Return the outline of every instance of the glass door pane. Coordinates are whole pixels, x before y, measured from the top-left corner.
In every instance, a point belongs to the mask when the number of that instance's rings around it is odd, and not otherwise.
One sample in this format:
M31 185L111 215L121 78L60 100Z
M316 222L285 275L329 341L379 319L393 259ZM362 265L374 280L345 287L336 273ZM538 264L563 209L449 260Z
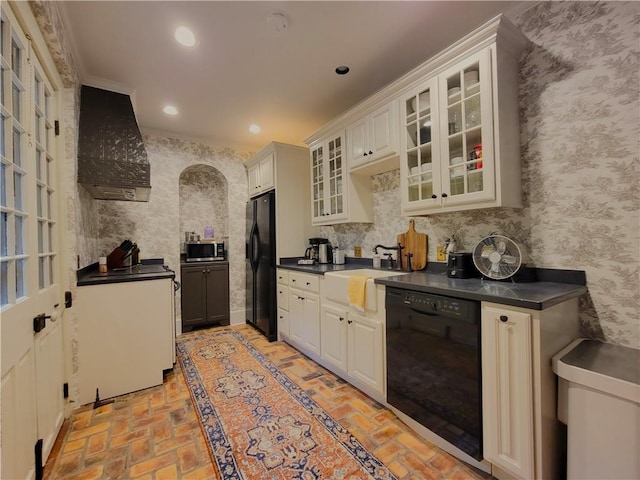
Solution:
M425 88L406 100L405 109L406 115L405 119L407 176L407 197L409 202L431 199L434 192L433 180L432 127L432 93L430 88Z
M449 195L454 196L483 191L484 187L483 176L482 150L482 131L480 89L480 62L478 61L447 77L447 111L449 135L448 140L448 183Z

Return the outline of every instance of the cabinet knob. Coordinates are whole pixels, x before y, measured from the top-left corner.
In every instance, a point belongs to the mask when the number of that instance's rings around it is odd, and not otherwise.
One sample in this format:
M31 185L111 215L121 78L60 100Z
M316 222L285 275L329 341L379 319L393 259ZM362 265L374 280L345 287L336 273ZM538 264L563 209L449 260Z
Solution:
M295 283L296 281L296 279L292 279L291 281Z
M434 199L438 198L437 197L437 195L433 194L432 194L431 198Z
M500 321L505 322L509 321L508 320L508 316L504 315L502 315L499 317Z
M310 286L310 282L306 282L306 285L309 286Z
M367 156L368 155L366 151L365 153L364 151L363 156Z
M344 321L344 317L339 317L339 321L342 321L340 322Z
M371 154L372 156L373 152L371 150L368 152L370 156Z
M348 324L352 324L354 322L352 320L348 320L347 322Z
M441 193L443 194L441 195L444 199L445 198L449 196L445 193Z

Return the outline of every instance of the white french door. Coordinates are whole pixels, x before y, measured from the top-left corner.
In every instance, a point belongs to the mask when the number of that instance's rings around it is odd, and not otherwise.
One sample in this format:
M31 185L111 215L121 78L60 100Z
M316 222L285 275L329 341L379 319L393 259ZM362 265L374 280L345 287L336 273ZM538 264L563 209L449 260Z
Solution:
M0 478L29 479L37 477L36 451L40 449L43 464L50 452L64 417L63 383L64 379L62 320L63 306L61 290L60 226L58 220L58 143L55 132L58 107L58 97L15 13L8 2L2 2L1 9L0 51L1 55L0 116L0 231L1 385L1 451ZM47 317L41 330L36 332L33 319L42 314ZM17 6L22 21L29 11Z

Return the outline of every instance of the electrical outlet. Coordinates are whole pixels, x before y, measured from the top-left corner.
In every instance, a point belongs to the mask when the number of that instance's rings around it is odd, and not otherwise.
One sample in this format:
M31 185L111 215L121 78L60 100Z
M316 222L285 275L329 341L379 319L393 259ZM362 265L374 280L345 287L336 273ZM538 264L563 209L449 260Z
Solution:
M446 261L446 254L445 247L442 245L438 245L437 248L437 261L442 262Z
M361 258L362 254L361 246L355 246L354 249L354 257L359 258Z

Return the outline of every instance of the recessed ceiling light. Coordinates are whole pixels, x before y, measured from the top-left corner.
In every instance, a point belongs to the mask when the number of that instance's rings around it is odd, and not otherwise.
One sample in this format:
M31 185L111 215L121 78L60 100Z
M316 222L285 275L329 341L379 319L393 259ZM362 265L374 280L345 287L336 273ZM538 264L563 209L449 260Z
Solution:
M261 128L260 126L256 124L253 124L249 126L249 131L254 134L257 134L261 132Z
M163 110L165 114L175 116L173 115L177 115L178 111L176 108L176 107L168 105L169 106L165 106Z
M339 66L335 69L335 73L339 75L343 75L347 74L350 70L348 66Z
M181 45L189 47L195 46L196 42L195 36L193 32L187 27L181 26L176 29L175 34L175 38Z

